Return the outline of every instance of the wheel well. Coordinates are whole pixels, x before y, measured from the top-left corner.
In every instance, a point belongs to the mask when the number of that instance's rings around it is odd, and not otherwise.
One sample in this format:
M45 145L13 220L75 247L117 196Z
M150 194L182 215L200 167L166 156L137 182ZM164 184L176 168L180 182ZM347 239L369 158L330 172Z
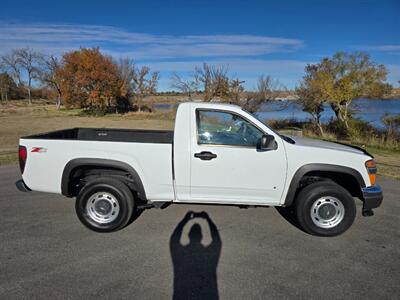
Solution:
M65 166L62 177L61 189L63 195L70 197L76 196L85 184L91 180L100 177L111 177L122 181L129 187L137 198L143 200L147 199L142 182L138 174L132 167L125 163L117 161L102 159L76 159L71 161Z
M88 182L96 178L101 177L110 177L117 178L127 184L132 181L134 181L130 177L129 173L121 169L108 167L110 168L87 166L80 166L73 169L70 173L68 180L68 186L69 196L73 197L77 195L82 187Z
M346 189L350 194L354 197L362 198L362 194L359 183L355 177L350 174L340 172L324 171L312 171L305 174L301 179L296 192L296 197L299 190L308 185L314 182L328 180L332 181Z
M349 167L337 165L329 164L312 163L301 166L294 174L290 183L283 206L291 206L300 190L305 186L316 181L326 180L330 180L340 185L347 190L348 190L351 195L363 199L361 188L365 187L365 183L361 174L355 169Z

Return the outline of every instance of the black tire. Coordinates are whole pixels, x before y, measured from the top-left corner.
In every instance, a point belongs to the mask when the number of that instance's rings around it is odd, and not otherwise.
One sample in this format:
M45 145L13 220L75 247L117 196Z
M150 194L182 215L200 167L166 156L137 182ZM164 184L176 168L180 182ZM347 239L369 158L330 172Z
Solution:
M331 181L320 181L307 186L300 191L295 201L295 213L299 224L303 230L313 235L324 236L336 236L343 233L353 224L356 214L356 208L354 200L350 193L345 189L339 185ZM320 217L325 209L325 217L337 216L330 220L330 222L326 221L328 219ZM325 208L320 212L320 208L325 204ZM324 228L324 226L328 226L330 228Z
M110 232L120 230L127 224L131 217L134 209L134 198L130 189L122 182L116 179L107 177L102 177L89 182L82 188L77 197L75 207L78 218L87 228L97 232ZM119 211L112 211L114 215L110 215L108 221L103 219L99 222L93 218L94 212L94 202L96 193L98 197L102 197L106 200L111 198L113 202L112 204L108 204L104 200L103 204L105 203L109 213L117 207ZM91 206L91 212L88 211L88 205ZM101 217L104 215L98 214L96 215ZM92 203L88 204L89 199Z

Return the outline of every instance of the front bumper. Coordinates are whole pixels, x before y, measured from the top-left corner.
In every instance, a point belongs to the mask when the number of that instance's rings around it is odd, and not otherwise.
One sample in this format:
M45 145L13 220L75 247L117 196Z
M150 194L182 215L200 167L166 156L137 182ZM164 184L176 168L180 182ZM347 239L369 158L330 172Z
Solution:
M383 193L381 188L379 185L378 185L367 187L362 189L363 198L364 202L363 207L363 212L372 211L373 208L376 208L380 206L383 200Z
M25 184L25 183L22 179L20 180L18 180L15 184L18 189L19 190L23 192L28 192L32 190Z

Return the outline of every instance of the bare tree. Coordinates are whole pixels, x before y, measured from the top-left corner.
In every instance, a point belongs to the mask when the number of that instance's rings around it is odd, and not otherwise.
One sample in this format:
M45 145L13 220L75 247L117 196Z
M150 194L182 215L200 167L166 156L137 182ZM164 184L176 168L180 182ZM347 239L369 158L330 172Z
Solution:
M5 55L1 57L1 68L8 72L21 88L22 85L21 74L17 58L15 51L12 51L11 54Z
M212 84L212 80L211 69L209 65L205 63L204 62L202 67L196 67L195 70L195 79L203 84L204 101L209 101L212 99L213 95Z
M159 72L154 72L150 74L150 67L144 66L140 68L134 68L133 81L133 88L139 112L141 110L142 102L143 98L147 96L155 94L159 78Z
M280 94L284 88L278 81L269 76L262 75L258 77L258 78L256 91L248 93L244 106L245 109L251 112L255 112L259 110L263 104L270 102L276 99Z
M30 105L32 102L31 92L32 86L32 81L36 78L38 74L38 70L37 63L39 56L36 52L29 48L22 48L15 51L17 63L22 70L26 73L26 81L22 84L28 92L28 100Z
M60 62L58 58L52 55L48 56L43 54L39 54L39 63L40 67L37 72L38 72L38 76L40 81L44 84L53 89L57 92L57 98L56 103L57 109L60 109L61 105L62 94L61 89L60 83L60 79L57 75L57 71L59 70L60 66Z
M3 56L1 60L4 66L9 69L14 79L18 84L21 87L25 88L28 93L28 100L30 105L32 102L31 96L32 82L38 75L38 69L37 64L39 56L35 51L28 47L24 48L13 50L11 54ZM25 72L24 76L22 76L21 72ZM26 78L24 81L23 77Z
M173 73L172 77L171 78L171 87L187 95L189 99L192 99L193 94L197 92L199 84L199 82L196 77L192 80L193 79L186 79L186 80L181 77L176 73Z
M157 86L159 79L159 72L154 72L150 73L150 68L146 66L140 67L142 68L137 67L133 60L129 58L122 58L118 64L119 74L121 81L121 96L128 98L132 96L135 98L138 109L140 112L142 105L142 100L147 96L152 95L156 93Z
M118 64L119 71L119 75L121 79L121 96L129 98L133 93L133 87L135 75L135 65L133 60L129 58L121 58Z
M232 79L229 84L229 102L233 104L240 105L241 105L241 100L243 96L244 92L244 88L242 84L246 81L242 81L238 78L234 79Z
M229 79L227 74L228 72L228 67L225 65L208 65L207 63L203 63L202 67L195 67L195 77L197 81L203 84L204 92L204 100L209 101L216 97L227 98L229 95Z

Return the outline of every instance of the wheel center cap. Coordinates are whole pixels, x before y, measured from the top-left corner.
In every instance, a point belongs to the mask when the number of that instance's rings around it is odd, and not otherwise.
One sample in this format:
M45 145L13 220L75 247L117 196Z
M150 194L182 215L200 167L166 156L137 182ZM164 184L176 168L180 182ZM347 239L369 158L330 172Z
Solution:
M334 217L336 212L336 211L335 207L331 204L329 203L328 203L321 205L321 206L318 211L319 216L323 219L326 220L328 220Z
M106 215L110 213L112 208L110 203L108 201L104 200L100 200L95 203L95 209L99 214Z

